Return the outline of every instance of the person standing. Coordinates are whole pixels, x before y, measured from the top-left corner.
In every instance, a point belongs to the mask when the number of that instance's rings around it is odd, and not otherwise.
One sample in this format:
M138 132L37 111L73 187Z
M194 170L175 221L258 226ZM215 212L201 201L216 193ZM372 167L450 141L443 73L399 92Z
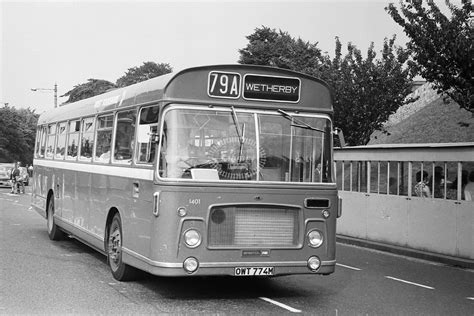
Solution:
M464 188L464 192L465 200L473 201L474 199L474 171L470 171L467 183Z
M17 178L18 180L20 176L20 172L19 167L17 162L16 162L10 173L11 187L11 193L13 194L17 193Z
M27 169L29 177L31 178L33 175L33 165L29 165L29 167L27 164Z
M428 187L433 190L433 197L438 198L443 198L444 196L444 186L442 186L443 181L444 179L443 172L443 168L439 166L436 166L434 172L433 176L430 179L428 183Z
M417 196L422 197L431 197L431 194L430 189L428 185L428 174L426 171L420 172L422 171L418 171L416 174L416 180L417 182L414 188L414 191Z
M18 175L17 179L18 191L24 194L25 194L25 187L24 182L26 179L25 175L22 175L20 167L21 167L21 162L18 162L19 177ZM21 191L20 189L21 187Z

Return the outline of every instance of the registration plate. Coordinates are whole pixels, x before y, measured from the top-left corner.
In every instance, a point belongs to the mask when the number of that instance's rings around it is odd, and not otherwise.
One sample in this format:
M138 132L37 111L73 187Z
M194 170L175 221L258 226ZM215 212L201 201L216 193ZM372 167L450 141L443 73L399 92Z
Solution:
M234 275L237 276L269 276L274 274L274 267L236 267L234 271Z

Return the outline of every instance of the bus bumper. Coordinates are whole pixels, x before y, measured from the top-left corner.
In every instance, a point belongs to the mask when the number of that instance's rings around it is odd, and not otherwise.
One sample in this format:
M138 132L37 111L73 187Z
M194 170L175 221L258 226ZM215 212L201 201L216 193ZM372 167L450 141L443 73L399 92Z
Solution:
M318 269L312 270L308 267L308 261L274 262L200 262L195 258L197 262L197 269L192 272L186 271L184 262L178 262L174 263L153 261L145 258L138 258L127 250L123 249L124 262L129 264L154 275L163 276L209 276L213 275L242 276L280 276L296 274L318 274L327 275L335 272L336 260L321 261ZM255 272L264 270L271 271L271 274L238 273L243 270Z

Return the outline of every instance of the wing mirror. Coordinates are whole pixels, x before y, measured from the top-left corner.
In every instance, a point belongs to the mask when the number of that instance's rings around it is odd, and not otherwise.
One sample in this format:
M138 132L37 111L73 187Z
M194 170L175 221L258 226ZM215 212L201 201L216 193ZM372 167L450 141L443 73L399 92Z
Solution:
M333 133L333 135L337 136L339 140L339 147L342 148L346 146L346 145L343 132L340 128L336 127L335 126Z

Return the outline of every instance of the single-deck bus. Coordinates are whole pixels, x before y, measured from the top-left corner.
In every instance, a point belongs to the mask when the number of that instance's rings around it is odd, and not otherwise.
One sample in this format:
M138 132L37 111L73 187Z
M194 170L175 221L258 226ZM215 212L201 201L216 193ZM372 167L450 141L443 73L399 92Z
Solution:
M329 274L335 271L335 242L336 220L341 211L333 169L332 93L323 81L303 74L276 68L242 65L217 65L192 68L158 77L87 99L61 106L43 114L39 117L35 151L32 205L47 221L47 228L50 239L57 240L67 234L106 254L112 275L118 280L130 280L138 269L157 275L170 276L204 275L271 276L295 274Z

